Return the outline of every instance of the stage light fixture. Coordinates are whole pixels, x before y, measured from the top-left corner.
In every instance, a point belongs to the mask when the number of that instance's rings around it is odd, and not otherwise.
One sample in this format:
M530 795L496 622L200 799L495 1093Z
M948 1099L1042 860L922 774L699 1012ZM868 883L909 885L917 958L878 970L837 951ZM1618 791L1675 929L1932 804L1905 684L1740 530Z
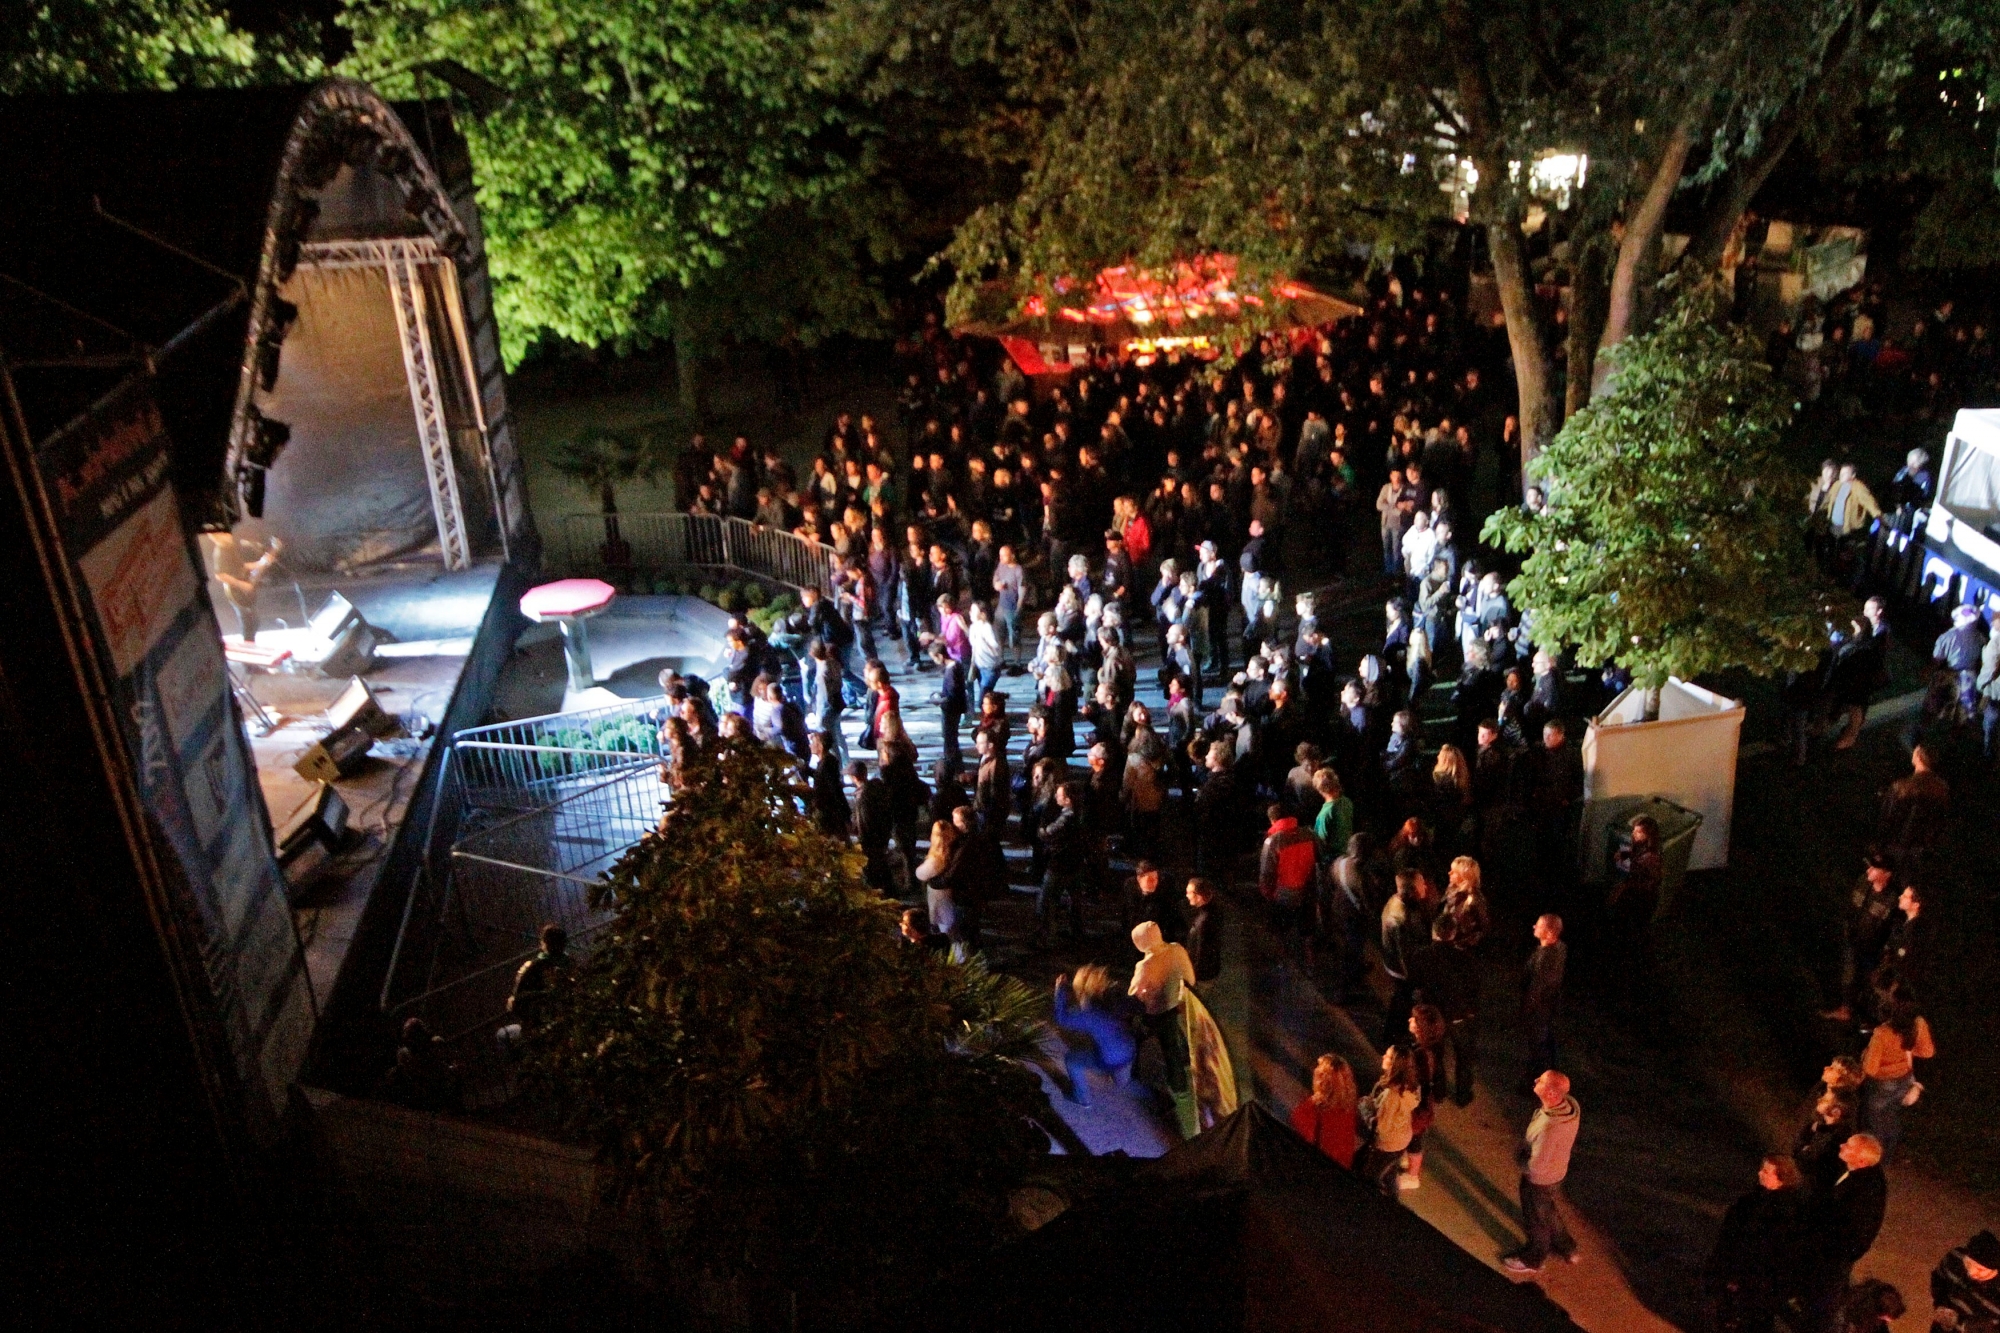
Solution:
M280 226L277 256L279 281L287 281L296 269L307 233L319 215L320 207L316 200L300 196L295 196Z
M239 500L244 513L250 518L261 519L263 515L266 487L266 471L262 468L246 465L238 469L237 484Z
M282 421L265 418L260 415L256 418L255 436L245 456L251 466L267 469L272 466L288 444L291 432L288 424Z

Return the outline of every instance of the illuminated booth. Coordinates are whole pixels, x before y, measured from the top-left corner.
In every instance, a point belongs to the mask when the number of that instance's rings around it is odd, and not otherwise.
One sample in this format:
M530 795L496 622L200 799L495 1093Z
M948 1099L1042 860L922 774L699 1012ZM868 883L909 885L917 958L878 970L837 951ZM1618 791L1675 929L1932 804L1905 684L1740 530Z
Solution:
M13 188L0 209L0 390L13 516L1 571L19 604L0 656L0 681L21 683L22 749L69 775L61 826L107 862L50 913L126 924L153 942L98 961L107 984L167 996L201 1100L230 1154L270 1142L328 1014L369 1012L416 864L443 743L458 726L480 721L520 618L512 609L539 551L511 429L469 156L444 103L391 104L360 82L332 80L299 88L0 101L0 166Z
M1023 373L1031 377L1064 374L1086 361L1093 346L1107 346L1146 359L1173 352L1211 359L1256 315L1261 326L1299 340L1324 326L1362 313L1362 307L1285 277L1258 284L1241 280L1235 255L1209 254L1156 270L1127 265L1105 268L1086 283L1065 277L1052 284L1053 300L1034 294L1016 302L1007 283L988 283L978 294L974 310L956 325L955 332L996 338Z

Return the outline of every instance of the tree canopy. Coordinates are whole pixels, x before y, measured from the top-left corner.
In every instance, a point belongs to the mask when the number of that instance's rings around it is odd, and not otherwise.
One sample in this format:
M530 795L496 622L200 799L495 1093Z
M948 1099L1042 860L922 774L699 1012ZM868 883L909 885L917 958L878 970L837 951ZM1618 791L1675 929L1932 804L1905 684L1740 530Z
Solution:
M292 81L315 76L320 68L314 39L305 29L261 38L232 25L224 5L205 0L32 0L24 6L11 6L8 20L0 26L0 96L37 94L232 86L254 83Z
M818 72L809 13L775 0L355 0L341 17L356 43L348 68L393 92L446 91L424 72L450 60L496 88L495 104L463 107L462 119L474 156L505 353L511 363L544 331L590 346L675 337L696 345L718 325L745 336L855 325L878 313L860 264L893 244L875 209L886 197L858 189L870 170L869 129ZM757 299L741 299L747 278Z
M686 784L659 827L623 858L597 892L615 917L553 992L547 1022L530 1038L526 1074L569 1132L596 1146L622 1186L647 1204L682 1251L722 1273L749 1272L798 1294L815 1327L860 1318L873 1302L936 1273L947 1260L988 1244L1005 1210L1005 1192L1048 1142L1030 1118L1051 1114L1037 1078L1009 1057L1033 1055L1045 1033L1041 997L1018 983L899 942L895 906L864 885L858 854L822 833L804 813L790 760L761 746L720 741L686 760Z
M1248 282L1362 252L1380 259L1419 240L1431 224L1462 212L1484 228L1513 352L1524 437L1531 454L1552 436L1563 418L1553 336L1537 303L1526 231L1531 218L1569 194L1555 265L1573 291L1567 350L1570 407L1588 399L1596 350L1646 326L1665 262L1661 245L1669 203L1684 192L1695 212L1684 266L1697 272L1719 261L1739 216L1802 129L1872 87L1878 100L1906 78L1915 24L1965 48L1991 45L1990 0L1665 0L1609 6L1584 0L1302 0L1197 0L1165 6L1111 0L1087 6L916 0L910 25L921 32L957 25L956 47L1005 71L1012 100L998 112L1027 141L1023 189L972 216L952 247L964 302L973 283L1000 272L1024 289L1131 259L1147 265L1212 249L1238 253ZM1548 157L1588 158L1586 179L1557 190L1534 166Z
M1705 286L1682 294L1652 329L1614 348L1612 388L1574 415L1531 470L1548 491L1550 504L1536 515L1505 508L1488 518L1483 539L1514 553L1529 553L1508 594L1527 614L1537 643L1574 646L1585 663L1621 662L1643 688L1740 666L1762 675L1814 666L1825 643L1829 600L1804 549L1803 502L1807 480L1785 464L1778 447L1792 410L1749 334L1718 321L1719 296Z

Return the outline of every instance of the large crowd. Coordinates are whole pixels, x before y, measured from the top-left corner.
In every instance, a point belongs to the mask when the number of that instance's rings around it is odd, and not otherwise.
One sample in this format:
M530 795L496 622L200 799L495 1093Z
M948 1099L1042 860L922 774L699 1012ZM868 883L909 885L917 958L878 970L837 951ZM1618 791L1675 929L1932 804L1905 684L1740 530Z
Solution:
M1608 887L1576 884L1573 845L1583 786L1579 724L1628 683L1615 664L1580 674L1556 644L1539 644L1470 536L1495 504L1545 504L1538 490L1521 494L1503 344L1431 292L1378 299L1365 316L1297 339L1269 335L1226 369L1192 355L1119 358L1105 351L1043 391L932 325L910 351L897 423L842 412L803 477L774 452L692 442L676 469L685 507L797 533L830 549L829 579L769 633L735 621L718 685L665 675L664 776L677 782L678 756L721 731L789 749L810 774L813 812L826 832L858 842L872 886L912 904L901 925L910 945L966 955L995 943L989 916L1022 880L1035 892L1031 927L1013 940L1031 954L1113 912L1134 946L1128 985L1094 962L1057 981L1054 1013L1067 1041L1068 1096L1087 1103L1095 1078L1127 1082L1145 1044L1156 1041L1180 1129L1191 1135L1236 1105L1227 1049L1202 1000L1224 970L1220 919L1240 895L1259 907L1287 962L1323 977L1329 997L1379 1016L1380 1071L1321 1056L1293 1119L1300 1133L1392 1196L1421 1186L1425 1135L1442 1103L1474 1098L1490 894L1533 929L1518 1005L1537 1106L1523 1136L1520 1200L1528 1240L1505 1263L1519 1273L1578 1253L1555 1202L1582 1119L1558 1047L1570 939L1582 939L1610 976L1644 977L1666 874L1660 827L1642 816L1625 831ZM1707 1273L1721 1327L1764 1330L1788 1306L1796 1328L1876 1328L1901 1308L1895 1290L1849 1279L1884 1218L1887 1158L1922 1091L1915 1070L1936 1051L1921 1005L1935 950L1923 901L1950 794L1919 745L1853 895L1846 964L1828 1015L1864 1044L1832 1063L1793 1153L1766 1158L1755 1189L1729 1211ZM1787 694L1800 749L1830 710L1855 734L1885 671L1887 623L1879 600ZM2000 1314L1994 1237L1985 1232L1939 1266L1939 1327L1975 1329ZM1992 374L1984 331L1939 322L1908 363L1929 377ZM1830 555L1863 512L1864 485L1837 467L1807 501ZM1379 637L1339 656L1330 621L1373 597L1383 605ZM941 744L928 769L911 734L915 690L937 714ZM1822 379L1890 373L1889 346L1864 359L1858 332L1853 354Z

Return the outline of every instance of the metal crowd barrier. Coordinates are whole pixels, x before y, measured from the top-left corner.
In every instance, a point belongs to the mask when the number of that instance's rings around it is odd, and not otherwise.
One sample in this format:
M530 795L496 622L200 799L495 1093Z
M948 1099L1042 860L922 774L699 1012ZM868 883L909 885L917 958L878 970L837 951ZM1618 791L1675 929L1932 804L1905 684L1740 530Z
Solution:
M561 518L561 559L564 573L573 576L600 576L622 572L654 573L682 567L729 568L790 586L829 589L833 548L740 519L673 513L570 514Z

